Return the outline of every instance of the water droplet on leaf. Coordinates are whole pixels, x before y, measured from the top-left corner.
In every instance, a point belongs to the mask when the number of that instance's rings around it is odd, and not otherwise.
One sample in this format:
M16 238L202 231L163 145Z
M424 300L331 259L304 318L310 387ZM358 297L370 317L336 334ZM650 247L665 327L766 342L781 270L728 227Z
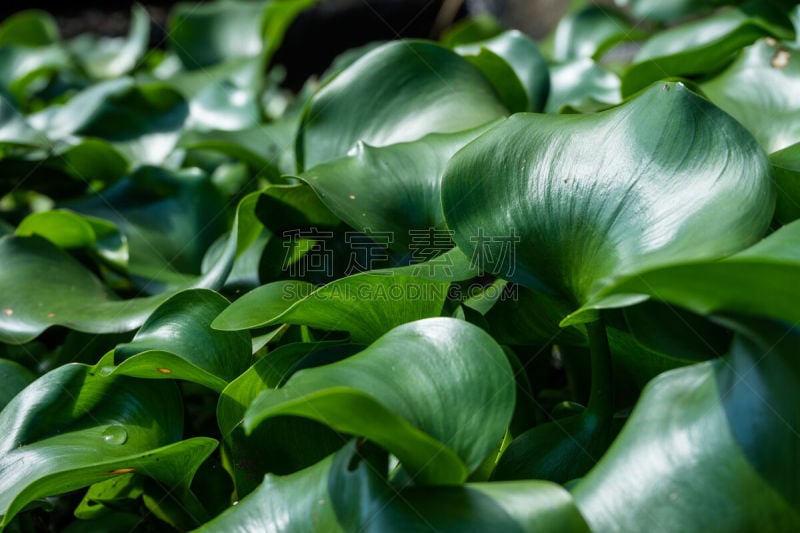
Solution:
M104 441L110 444L119 445L125 444L128 438L127 430L123 427L114 425L106 428L103 433L103 437Z

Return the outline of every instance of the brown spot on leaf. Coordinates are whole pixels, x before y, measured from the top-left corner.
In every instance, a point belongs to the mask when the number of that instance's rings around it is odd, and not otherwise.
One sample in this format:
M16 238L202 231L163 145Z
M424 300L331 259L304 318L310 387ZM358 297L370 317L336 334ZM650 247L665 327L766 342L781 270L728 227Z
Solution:
M172 370L167 368L157 368L157 371L163 374L171 374L172 372Z
M775 53L772 58L771 63L772 68L784 69L789 63L790 56L790 52L786 49L780 48Z
M3 312L6 316L12 316L13 314L13 310L11 309L4 309Z
M356 198L356 196L352 194L348 195L348 197L350 200L355 200Z
M53 318L55 317L55 313L51 313L53 312L47 314L47 318Z
M110 474L115 475L120 474L124 474L132 472L136 469L133 468L120 468L107 472Z

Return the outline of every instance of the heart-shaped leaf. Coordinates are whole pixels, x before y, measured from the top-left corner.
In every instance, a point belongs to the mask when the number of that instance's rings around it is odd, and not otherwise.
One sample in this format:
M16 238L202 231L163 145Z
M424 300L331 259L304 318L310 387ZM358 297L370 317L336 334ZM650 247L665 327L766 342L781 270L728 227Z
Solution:
M511 368L502 350L485 332L465 322L448 318L433 318L398 326L361 352L340 362L296 372L281 389L262 393L245 414L245 430L252 430L262 421L277 415L297 415L320 421L339 431L363 436L375 442L398 457L413 479L424 484L439 483L448 484L464 482L468 473L476 470L501 441L510 421L514 406L515 384Z
M780 39L792 39L794 36L788 19L767 2L753 2L741 8L731 8L706 18L681 25L659 33L645 43L636 56L634 64L625 74L622 81L622 95L628 96L646 87L657 80L678 76L690 76L712 72L728 63L737 51L764 36L770 36Z
M452 158L443 179L442 198L448 226L455 231L455 243L483 269L530 286L544 286L560 293L574 303L587 302L606 280L660 264L730 254L756 241L766 229L772 214L774 196L766 156L746 130L720 110L677 83L656 84L639 97L613 109L593 115L516 115L472 142Z
M800 128L796 116L800 110L800 50L779 44L774 41L762 40L747 48L722 74L700 86L710 100L735 118L751 132L769 154L800 141Z
M246 369L251 358L251 344L249 334L240 332L225 332L211 329L210 324L217 315L228 306L228 300L216 293L206 289L195 289L177 293L159 306L148 318L130 343L119 345L114 351L114 357L109 363L117 362L117 366L103 368L116 374L155 379L181 379L201 384L219 392Z
M320 164L300 176L313 189L328 208L351 227L368 235L372 232L389 233L394 237L390 246L407 255L415 232L446 231L440 197L441 181L447 162L458 150L498 122L494 122L471 130L450 134L430 134L417 141L376 148L360 142L352 154L328 163Z
M62 366L38 379L17 395L0 413L0 422L7 430L0 438L0 526L4 525L27 504L36 499L81 488L116 475L134 472L145 474L180 491L187 491L195 471L216 446L216 441L203 437L177 442L182 436L183 415L181 399L175 385L167 382L157 383L97 375L87 365L72 364Z
M416 140L430 133L447 133L470 129L507 114L491 85L475 67L455 53L433 43L422 41L405 41L386 44L366 54L332 79L313 97L304 118L298 140L298 169L303 170L343 156L360 141L373 146L382 146Z
M509 95L502 99L507 108L513 112L524 111L542 111L548 96L550 82L547 64L537 46L527 37L519 31L511 30L486 40L467 44L456 47L455 51L468 59L485 74L500 95ZM521 97L515 94L521 89ZM514 82L515 78L519 83L518 87Z
M781 324L753 320L731 324L741 332L728 356L723 359L665 373L649 384L622 433L595 469L575 487L574 493L579 507L592 529L597 531L651 528L678 531L709 529L718 530L773 530L790 531L800 527L800 487L796 473L799 421L797 408L800 372L796 355L800 346L798 331ZM714 505L697 505L710 498Z

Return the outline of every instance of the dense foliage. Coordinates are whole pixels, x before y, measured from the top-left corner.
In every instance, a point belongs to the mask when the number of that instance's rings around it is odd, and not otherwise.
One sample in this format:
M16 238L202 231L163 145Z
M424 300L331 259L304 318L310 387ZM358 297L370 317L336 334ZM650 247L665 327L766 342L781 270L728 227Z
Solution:
M165 48L148 50L150 18L136 6L128 37L60 39L54 19L40 11L22 12L0 23L0 528L9 531L423 531L797 531L800 526L800 9L785 1L633 0L622 10L576 1L548 41L538 44L485 18L460 21L440 39L376 43L348 52L295 95L280 87L282 69L270 62L288 26L314 0L222 1L178 6L171 16Z

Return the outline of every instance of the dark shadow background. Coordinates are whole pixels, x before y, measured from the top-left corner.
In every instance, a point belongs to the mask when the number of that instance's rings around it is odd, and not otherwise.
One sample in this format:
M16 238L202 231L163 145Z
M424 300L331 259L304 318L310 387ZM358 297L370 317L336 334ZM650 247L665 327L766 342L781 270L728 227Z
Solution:
M318 0L317 5L299 16L289 30L282 46L274 58L274 63L284 65L287 69L286 86L297 90L310 75L321 73L337 55L348 49L378 40L389 40L403 37L436 38L439 28L469 15L488 12L494 15L506 26L520 29L535 38L541 38L551 29L564 12L569 0ZM109 36L119 36L127 34L132 1L106 0L101 3L30 0L1 0L0 5L0 20L20 10L37 8L47 11L56 17L63 37L68 38L87 32ZM145 0L141 2L148 11L153 21L151 28L151 47L164 47L166 42L166 27L171 7L178 2L167 0Z

